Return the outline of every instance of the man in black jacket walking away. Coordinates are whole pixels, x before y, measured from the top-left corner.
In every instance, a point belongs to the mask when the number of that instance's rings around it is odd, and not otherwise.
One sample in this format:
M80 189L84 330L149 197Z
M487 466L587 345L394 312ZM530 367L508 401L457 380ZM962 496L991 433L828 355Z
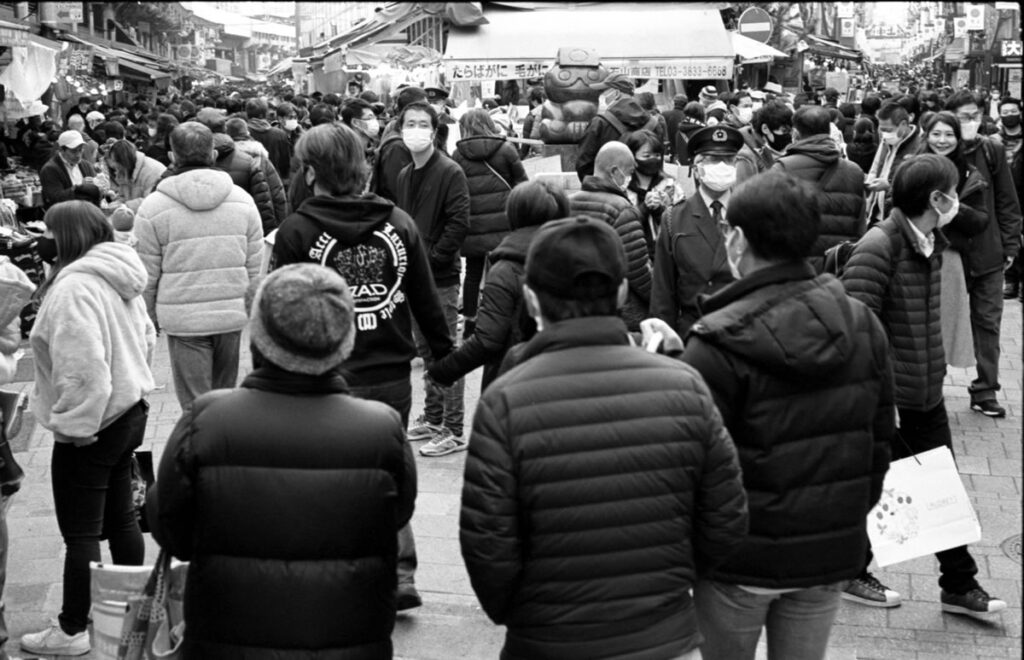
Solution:
M486 389L475 414L465 473L460 524L462 554L476 595L491 620L508 627L502 658L509 660L587 660L594 658L694 659L701 639L690 591L698 574L711 570L741 542L747 530L746 502L733 445L704 381L686 364L636 348L616 311L627 293L625 253L617 233L604 222L581 217L548 222L536 234L527 253L525 297L527 307L541 331L509 353L505 364L512 368Z
M469 229L470 200L466 175L458 164L434 146L440 119L433 107L425 103L414 102L404 108L398 120L403 142L414 160L399 173L397 188L397 206L412 217L425 244L432 274L444 311L450 336L457 342L459 309L461 260L460 251ZM424 412L409 431L409 441L429 441L419 450L423 456L441 456L466 449L466 442L463 438L463 379L443 391L425 379L426 397ZM418 352L428 369L434 361L443 358L425 340L423 328L415 324L413 328Z

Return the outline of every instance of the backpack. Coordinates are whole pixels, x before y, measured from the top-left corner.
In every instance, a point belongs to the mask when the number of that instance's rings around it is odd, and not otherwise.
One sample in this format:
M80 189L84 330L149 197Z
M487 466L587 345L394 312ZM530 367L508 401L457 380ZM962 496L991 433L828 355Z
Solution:
M831 274L838 278L840 278L853 251L859 240L857 241L845 240L827 249L824 256L824 267L822 272ZM898 228L892 233L886 232L890 240L890 259L894 262L902 245L901 234Z
M606 110L598 114L619 132L618 140L619 139L631 131L613 114ZM657 117L652 115L640 130L648 130L655 133L658 124Z

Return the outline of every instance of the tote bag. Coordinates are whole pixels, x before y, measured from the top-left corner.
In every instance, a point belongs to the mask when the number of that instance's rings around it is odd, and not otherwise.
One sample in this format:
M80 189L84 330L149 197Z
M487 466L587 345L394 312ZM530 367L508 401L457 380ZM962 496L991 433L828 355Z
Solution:
M979 541L981 537L980 524L959 475L950 450L944 446L892 462L884 480L882 497L868 515L868 534L876 561L882 567Z

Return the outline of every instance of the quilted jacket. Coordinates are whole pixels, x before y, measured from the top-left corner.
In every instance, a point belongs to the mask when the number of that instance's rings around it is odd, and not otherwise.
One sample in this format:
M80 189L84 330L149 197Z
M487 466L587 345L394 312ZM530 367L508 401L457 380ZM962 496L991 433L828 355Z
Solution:
M480 136L463 139L458 142L453 157L466 174L470 198L470 217L469 230L462 247L461 254L465 257L482 257L495 248L510 231L505 209L506 200L513 187L528 180L526 173L514 147L501 138Z

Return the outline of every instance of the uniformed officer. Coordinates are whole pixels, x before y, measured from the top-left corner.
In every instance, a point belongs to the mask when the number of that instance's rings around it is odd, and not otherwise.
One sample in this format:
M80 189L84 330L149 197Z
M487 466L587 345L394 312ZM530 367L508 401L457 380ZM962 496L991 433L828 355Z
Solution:
M670 223L661 231L656 243L650 313L676 328L681 338L685 336L690 327L700 316L696 300L700 294L712 294L736 279L727 262L724 236L728 226L725 219L731 190L736 180L736 154L744 143L741 132L727 126L717 125L697 130L688 141L688 150L698 184L698 193L672 208Z
M438 115L439 122L435 137L435 147L450 155L459 136L455 135L453 140L449 138L453 130L457 131L457 122L452 118L447 104L450 92L442 86L432 86L423 88L427 95L428 103L433 106Z

